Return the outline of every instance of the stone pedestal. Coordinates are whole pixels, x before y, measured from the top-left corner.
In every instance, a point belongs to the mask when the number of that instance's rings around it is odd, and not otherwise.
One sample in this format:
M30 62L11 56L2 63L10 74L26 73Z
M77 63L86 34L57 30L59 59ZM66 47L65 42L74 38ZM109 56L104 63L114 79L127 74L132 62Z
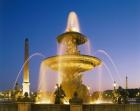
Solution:
M29 103L18 103L18 111L31 111L31 104Z
M70 105L70 111L82 111L82 105Z

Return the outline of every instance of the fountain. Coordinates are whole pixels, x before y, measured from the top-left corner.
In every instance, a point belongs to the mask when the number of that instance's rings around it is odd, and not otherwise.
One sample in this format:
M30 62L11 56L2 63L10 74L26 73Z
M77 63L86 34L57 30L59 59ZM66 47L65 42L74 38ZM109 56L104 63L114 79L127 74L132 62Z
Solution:
M67 31L57 37L57 41L60 45L61 46L60 49L62 49L58 52L62 52L60 54L55 56L49 57L43 60L41 66L42 67L41 70L46 70L47 67L51 68L53 70L58 72L59 76L59 84L61 84L66 94L66 96L65 100L68 101L72 96L75 91L77 91L79 95L84 101L85 102L89 100L87 100L88 96L88 90L86 86L82 82L82 73L86 71L88 71L95 68L97 66L101 64L101 60L96 57L93 56L80 54L78 47L79 46L86 43L88 40L86 36L81 33L80 32L78 20L76 15L74 11L69 14L68 21L66 30ZM45 74L41 75L44 76L44 75Z

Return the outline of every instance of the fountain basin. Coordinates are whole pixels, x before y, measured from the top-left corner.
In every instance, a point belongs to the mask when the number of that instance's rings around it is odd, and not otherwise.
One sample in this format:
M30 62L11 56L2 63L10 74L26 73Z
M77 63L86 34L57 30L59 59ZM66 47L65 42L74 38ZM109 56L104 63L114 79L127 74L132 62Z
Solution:
M57 55L59 56L55 56L47 58L44 61L43 59L43 64L47 65L47 66L56 71L60 70L64 72L66 71L69 72L74 72L78 73L90 70L97 66L101 64L101 60L95 57L86 55Z

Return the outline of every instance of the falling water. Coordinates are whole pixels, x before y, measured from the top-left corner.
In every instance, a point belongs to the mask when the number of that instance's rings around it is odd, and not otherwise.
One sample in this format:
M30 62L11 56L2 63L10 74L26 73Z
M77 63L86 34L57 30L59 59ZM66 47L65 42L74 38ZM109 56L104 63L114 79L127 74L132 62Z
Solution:
M47 81L47 73L48 67L46 67L46 66L42 61L40 68L39 78L38 87L38 93L39 99L35 101L38 103L50 103L50 100L48 96L48 89L47 91L48 87L48 84L46 83Z
M103 66L102 63L99 67L98 65L98 71L97 69L98 73L98 91L101 91L102 89L102 72Z
M62 40L61 44L57 44L57 54L59 55L63 55L65 52L66 48L63 41Z
M22 71L27 62L29 62L33 57L38 56L45 58L46 57L42 54L37 52L38 53L34 53L30 56L29 57L24 63L20 69L20 70L17 75L16 79L14 83L13 88L13 90L15 86Z
M109 78L110 77L112 82L110 83L113 83L114 79L110 70L106 64L104 64L106 63L102 61L102 63L99 67L98 65L97 71L98 75L98 89L99 95L97 100L96 101L92 101L91 99L90 104L97 104L110 103L111 105L112 101L110 100L111 101L103 99L103 85L102 80L103 82L102 78L103 80L103 68L105 68L108 73L106 74L109 74Z
M111 78L113 84L114 80L114 79L111 72L109 68L106 64L106 63L102 61L102 63L99 67L98 65L98 91L102 92L102 84L103 86L102 80L103 68L105 68L108 73L106 74L109 74L110 79ZM99 99L102 99L102 94L100 94L99 97Z
M37 101L36 99L36 103L45 103L43 104L53 103L54 96L53 95L55 89L56 79L56 74L54 74L54 71L49 68L43 61L40 66L39 80L38 83L38 97L39 97Z
M58 63L58 79L57 83L60 84L62 83L62 70L61 66L62 68L61 63L61 58L59 58L58 61L59 65ZM58 55L63 55L65 51L65 46L64 48L63 40L62 43L58 45L58 52L57 50Z
M107 57L113 66L116 73L119 79L119 82L122 82L122 80L120 76L120 73L116 65L111 57L106 51L102 50L97 50L97 52L99 52L107 56Z
M76 32L80 32L80 28L78 18L75 12L70 12L68 16L67 26L65 31L68 32L72 32L70 31ZM62 73L61 58L59 58L58 62L59 62L58 66L59 65L58 69L59 67L58 72L58 84L61 84L63 78L61 77L63 76ZM57 50L58 48L57 53L59 55L63 55L65 53L66 49L65 45L64 44L62 40L62 43L57 45Z
M87 53L85 54L91 55L91 43L89 38L85 44L87 49Z
M46 93L47 89L47 84L46 83L47 79L46 75L47 77L46 71L47 73L47 69L44 63L41 63L39 75L39 79L38 88L39 91L45 91ZM45 83L44 84L44 82L45 82Z
M104 74L103 69L104 69L108 72L106 73L110 76L107 76L112 80L109 82L113 83L114 81L114 79L111 72L109 68L106 64L106 63L102 61L102 64L97 67L97 77L98 75L97 80L98 90L99 94L98 99L94 101L92 100L91 99L90 104L97 104L110 103L111 104L112 103L110 99L110 101L108 100L104 100L103 97L103 83L104 85L103 80L103 72Z
M106 62L101 61L103 62L103 65L107 71L110 77L111 77L112 83L114 82L114 79L111 72L109 68L105 63Z
M102 63L99 67L98 65L98 71L97 69L98 73L98 85L99 97L97 101L100 101L102 98L102 75L103 69L102 71L103 67L103 65Z
M91 43L89 38L86 43L80 46L79 46L81 54L92 55L91 50Z
M75 12L70 12L68 16L67 27L66 28L66 32L74 31L75 32L80 32L80 28L78 18Z

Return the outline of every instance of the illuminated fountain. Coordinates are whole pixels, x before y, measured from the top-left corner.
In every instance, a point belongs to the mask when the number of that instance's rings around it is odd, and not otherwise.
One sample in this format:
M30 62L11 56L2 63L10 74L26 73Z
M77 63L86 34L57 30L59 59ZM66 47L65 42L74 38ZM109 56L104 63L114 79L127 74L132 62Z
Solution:
M49 57L43 60L41 66L41 67L44 67L40 69L43 70L48 67L55 71L57 71L59 75L58 81L59 85L60 83L66 94L65 102L69 102L68 101L72 96L75 91L77 91L80 97L86 102L88 97L89 92L88 91L87 86L82 83L82 73L86 71L88 71L95 68L97 66L101 64L101 60L93 56L80 54L79 46L86 43L88 41L86 36L81 33L80 34L80 30L78 20L76 14L73 12L72 11L69 15L68 20L66 31L66 32L62 34L57 37L57 40L60 45L59 49L59 54L55 56ZM41 75L44 76L44 75L45 74Z

